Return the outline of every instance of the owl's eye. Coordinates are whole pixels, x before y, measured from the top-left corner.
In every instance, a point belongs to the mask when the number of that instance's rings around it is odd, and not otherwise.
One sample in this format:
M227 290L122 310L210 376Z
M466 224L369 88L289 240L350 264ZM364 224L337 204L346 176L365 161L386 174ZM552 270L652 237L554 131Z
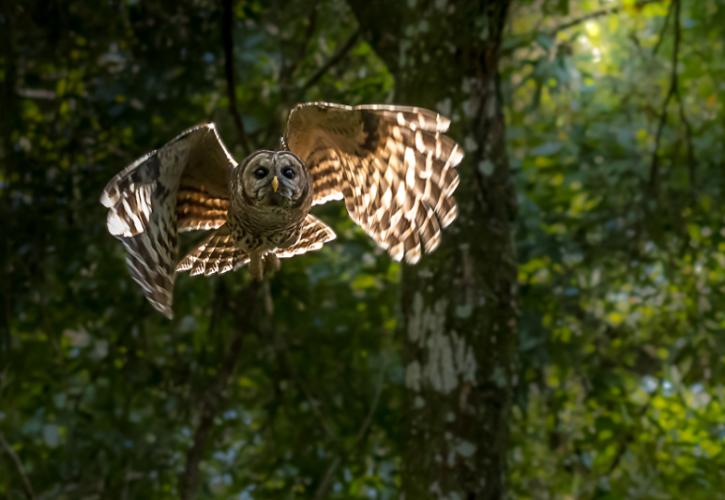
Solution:
M264 178L268 173L268 169L267 169L263 167L258 167L254 172L254 174L255 178L260 179Z
M289 179L293 179L296 177L296 173L292 168L288 167L287 167L282 170L282 174L287 178Z

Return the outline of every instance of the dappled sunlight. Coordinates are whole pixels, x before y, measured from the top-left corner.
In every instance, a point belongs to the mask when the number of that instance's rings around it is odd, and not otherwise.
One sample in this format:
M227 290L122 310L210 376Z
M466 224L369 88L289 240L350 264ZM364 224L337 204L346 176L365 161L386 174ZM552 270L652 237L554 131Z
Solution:
M524 357L537 356L543 361L530 365L527 405L519 415L512 482L578 497L607 492L616 496L660 495L667 497L691 490L716 491L723 479L717 469L724 461L722 379L725 280L723 230L722 186L722 113L716 79L723 74L722 43L715 41L716 56L697 47L720 29L708 15L724 14L715 2L703 2L702 9L684 4L678 20L673 3L663 2L610 2L608 7L582 1L581 10L571 11L566 19L548 27L566 26L547 42L516 49L527 53L528 65L509 68L509 143L514 165L520 168L520 277L524 302L541 311L520 332ZM527 444L540 435L548 435L548 443ZM543 291L554 290L555 299Z

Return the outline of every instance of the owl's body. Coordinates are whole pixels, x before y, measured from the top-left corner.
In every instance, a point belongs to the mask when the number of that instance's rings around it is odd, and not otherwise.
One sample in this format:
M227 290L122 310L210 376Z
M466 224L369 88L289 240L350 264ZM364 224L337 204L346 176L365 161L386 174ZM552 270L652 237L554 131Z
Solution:
M170 318L175 272L187 270L193 275L223 273L247 264L254 279L262 279L266 269L279 268L279 260L320 248L335 237L333 230L309 213L311 206L342 198L352 219L395 259L416 263L424 252L432 252L439 244L441 230L453 221L457 212L453 193L459 183L455 167L464 156L456 143L444 134L450 122L433 111L413 107L374 105L351 107L325 103L299 104L290 114L283 142L289 148L278 151L257 150L238 165L221 141L213 124L200 125L184 132L161 148L139 159L110 180L100 201L109 208L108 231L122 241L128 253L127 261L132 275L154 307ZM179 261L178 254L178 232L209 229L213 232Z
M228 229L237 247L241 249L250 257L250 272L255 279L262 280L264 261L270 262L267 267L279 267L274 249L287 248L299 241L305 221L312 203L312 194L309 175L301 161L292 153L285 151L276 152L263 150L255 153L246 159L242 165L234 171L230 185L231 201L227 216Z

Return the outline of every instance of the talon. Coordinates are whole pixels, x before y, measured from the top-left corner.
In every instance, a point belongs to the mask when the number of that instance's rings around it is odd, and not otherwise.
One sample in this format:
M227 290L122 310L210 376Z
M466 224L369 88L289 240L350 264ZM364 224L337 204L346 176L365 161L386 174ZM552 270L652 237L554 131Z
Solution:
M254 281L262 282L264 276L264 268L263 261L261 256L257 254L250 255L249 270L251 276Z
M281 266L280 261L276 254L272 253L268 253L264 259L264 269L266 273L271 274L279 271Z

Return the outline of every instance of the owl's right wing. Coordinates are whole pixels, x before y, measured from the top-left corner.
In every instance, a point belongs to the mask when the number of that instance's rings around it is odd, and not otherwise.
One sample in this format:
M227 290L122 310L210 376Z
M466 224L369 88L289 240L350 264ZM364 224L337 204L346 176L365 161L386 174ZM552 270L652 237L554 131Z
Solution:
M396 260L404 259L410 263L418 262L423 252L432 252L439 244L442 230L456 218L457 208L453 194L460 180L455 168L463 157L463 151L454 140L445 135L451 121L434 111L410 106L380 105L349 106L320 102L298 104L289 115L285 137L288 148L302 159L312 175L315 204L343 198L350 217Z
M178 256L178 232L199 229L215 229L224 224L229 203L229 180L236 163L220 139L212 122L188 129L160 148L138 159L115 176L106 186L100 200L109 210L107 221L108 231L122 242L127 252L127 263L132 277L142 288L145 296L157 310L171 319L175 272Z

